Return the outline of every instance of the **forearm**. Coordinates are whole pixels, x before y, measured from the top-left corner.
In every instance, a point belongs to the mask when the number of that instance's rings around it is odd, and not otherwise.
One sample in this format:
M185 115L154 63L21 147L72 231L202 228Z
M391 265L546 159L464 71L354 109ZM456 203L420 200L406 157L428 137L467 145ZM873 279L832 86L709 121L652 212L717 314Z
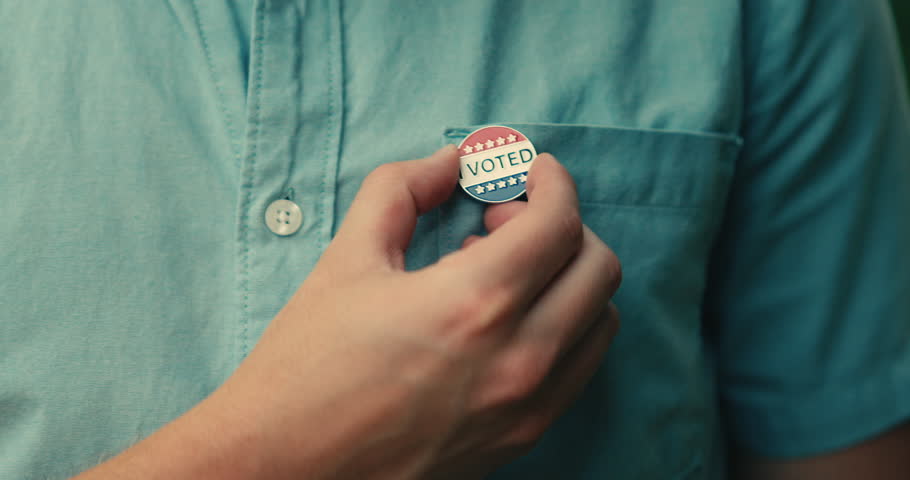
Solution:
M352 365L337 361L335 367L349 374L326 375L304 374L296 378L285 371L256 368L256 364L242 364L235 374L208 398L180 417L119 455L76 477L71 480L110 480L126 478L141 480L249 480L297 478L342 480L363 478L363 470L371 471L376 480L390 478L401 479L416 478L411 474L419 468L422 457L411 460L411 453L417 446L400 444L401 437L421 427L407 423L413 408L401 408L401 399L406 392L402 383L384 379L354 376L354 364L366 362L352 354ZM288 385L295 386L292 405L285 400L292 396L281 391ZM300 419L306 419L304 428L300 428Z
M256 438L250 429L236 421L232 421L218 406L204 402L117 456L77 476L72 480L101 480L129 478L142 479L167 479L171 480L194 479L245 480L261 478L262 467Z

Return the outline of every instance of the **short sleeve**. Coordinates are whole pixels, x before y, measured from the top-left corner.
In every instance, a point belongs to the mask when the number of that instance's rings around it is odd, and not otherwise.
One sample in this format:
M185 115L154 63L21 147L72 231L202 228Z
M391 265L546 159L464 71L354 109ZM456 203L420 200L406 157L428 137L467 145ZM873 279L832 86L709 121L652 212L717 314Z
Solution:
M742 127L744 141L722 226L712 257L705 307L706 339L716 353L720 397L733 441L757 454L774 457L811 455L856 444L910 418L910 114L894 28L886 0L745 0L744 5L745 110Z

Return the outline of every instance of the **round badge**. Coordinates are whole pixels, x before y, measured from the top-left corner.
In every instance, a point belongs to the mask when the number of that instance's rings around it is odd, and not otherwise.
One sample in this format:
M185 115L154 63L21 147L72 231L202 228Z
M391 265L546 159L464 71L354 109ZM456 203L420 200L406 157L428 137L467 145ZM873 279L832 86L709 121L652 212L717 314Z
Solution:
M460 164L460 172L459 183L466 193L478 200L489 203L500 203L512 200L523 194L526 189L527 174L536 155L536 151L529 139L517 130L503 126L487 126L474 131L459 144Z

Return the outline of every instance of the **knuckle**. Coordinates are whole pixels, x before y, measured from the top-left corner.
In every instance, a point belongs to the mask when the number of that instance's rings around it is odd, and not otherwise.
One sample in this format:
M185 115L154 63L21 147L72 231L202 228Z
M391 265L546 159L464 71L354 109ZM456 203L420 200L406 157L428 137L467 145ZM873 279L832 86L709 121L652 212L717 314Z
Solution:
M622 281L622 266L618 257L612 249L602 241L598 235L586 226L583 226L585 241L584 247L586 254L602 273L603 285L607 296L612 296L618 289Z
M607 323L608 335L611 340L618 332L620 328L622 323L621 316L620 312L614 303L610 302L608 306L608 311L606 321Z
M550 415L543 413L534 413L527 416L512 429L505 439L505 447L514 452L521 454L531 451L539 442L551 425L553 420Z
M550 363L546 356L542 355L530 348L526 348L506 355L501 363L499 364L493 379L495 383L494 391L498 393L491 398L491 406L497 406L506 407L520 404L526 401L539 391L550 369Z
M603 272L605 281L605 287L610 296L618 290L622 281L622 268L621 263L615 252L595 236L595 241L592 246L596 252L595 256L599 266L599 269Z
M607 251L608 253L604 268L604 270L608 280L608 284L609 292L611 296L618 290L622 282L623 275L620 261L613 251L608 248Z
M365 179L364 183L375 184L373 183L382 184L401 177L402 171L402 166L398 163L392 162L394 163L389 163L383 164L375 168Z
M611 301L608 305L608 315L614 322L619 322L621 318L620 312L617 306Z
M607 320L609 331L611 341L616 335L619 331L620 327L622 327L622 315L620 315L619 310L611 301L610 304L610 314Z
M494 334L506 322L514 315L514 293L509 289L501 287L489 287L485 288L475 285L464 288L448 309L449 313L446 320L442 325L442 335L462 346L475 343Z
M581 218L580 213L577 209L573 208L568 211L562 216L558 226L558 232L563 236L573 245L580 247L584 238L584 226Z

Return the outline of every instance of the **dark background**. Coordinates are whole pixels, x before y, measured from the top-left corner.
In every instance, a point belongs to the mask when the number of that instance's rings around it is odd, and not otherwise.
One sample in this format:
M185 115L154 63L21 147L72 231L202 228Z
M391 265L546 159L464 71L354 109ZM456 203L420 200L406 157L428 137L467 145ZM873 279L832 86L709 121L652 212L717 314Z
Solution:
M891 0L892 7L894 11L897 25L901 35L901 41L904 57L904 66L910 65L910 0Z

